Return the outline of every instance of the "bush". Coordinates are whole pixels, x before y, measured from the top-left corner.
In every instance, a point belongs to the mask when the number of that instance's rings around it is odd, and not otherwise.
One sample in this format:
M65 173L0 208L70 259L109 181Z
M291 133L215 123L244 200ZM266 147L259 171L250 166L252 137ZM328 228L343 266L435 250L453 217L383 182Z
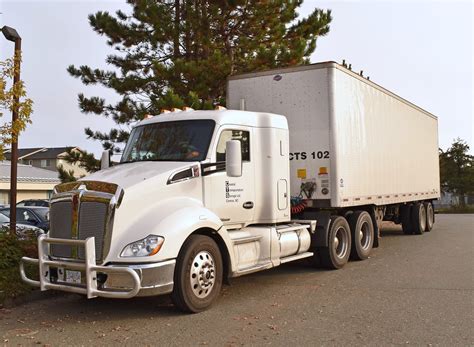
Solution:
M0 304L3 304L5 300L14 298L34 290L34 288L22 282L19 269L20 260L22 256L37 258L37 241L36 236L33 235L20 239L15 235L5 232L0 232ZM33 275L37 278L37 269L33 269Z
M437 214L438 213L455 214L473 214L474 212L474 205L468 205L462 206L458 205L455 205L447 208L442 208L436 209Z

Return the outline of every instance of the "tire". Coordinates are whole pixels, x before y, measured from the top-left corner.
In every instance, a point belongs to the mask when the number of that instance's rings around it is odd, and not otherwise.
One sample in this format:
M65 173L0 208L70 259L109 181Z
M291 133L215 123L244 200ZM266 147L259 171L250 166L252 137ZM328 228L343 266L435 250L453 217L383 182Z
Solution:
M426 202L424 203L426 214L426 226L425 230L426 232L430 232L432 229L435 221L435 217L433 205L431 202Z
M426 212L425 207L423 203L418 202L413 205L412 210L411 217L412 221L413 233L417 235L419 235L423 234L426 228Z
M328 247L322 247L318 249L320 258L321 265L326 268L331 269L340 269L347 263L350 255L351 245L351 234L349 225L346 219L341 216L331 216L330 228L328 238Z
M374 240L374 228L372 220L368 212L364 211L357 211L351 215L349 219L349 224L351 232L352 245L351 250L351 258L357 260L364 260L368 258L372 249Z
M399 210L403 233L407 235L409 235L413 234L412 217L411 219L412 210L412 206L410 205L401 205Z
M181 310L185 312L195 313L203 311L209 308L218 296L221 290L223 274L223 264L221 254L217 245L210 237L199 235L191 235L184 244L179 254L175 268L174 279L174 286L172 294L172 299L175 305Z

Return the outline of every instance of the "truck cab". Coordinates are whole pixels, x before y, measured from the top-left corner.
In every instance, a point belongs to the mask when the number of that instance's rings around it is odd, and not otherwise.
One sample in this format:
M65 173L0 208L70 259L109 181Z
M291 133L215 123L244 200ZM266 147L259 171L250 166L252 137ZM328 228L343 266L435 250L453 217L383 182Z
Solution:
M291 221L289 182L289 144L288 123L284 116L266 113L224 110L212 111L196 111L192 110L167 113L145 119L133 128L119 164L99 171L79 181L57 186L51 200L51 229L49 234L39 238L39 259L23 258L23 263L39 264L40 281L30 279L22 268L23 279L31 284L40 286L42 290L55 289L83 293L90 297L99 296L121 298L172 293L173 301L185 311L196 312L207 308L218 294L224 279L277 266L284 262L312 256L309 249L316 222Z

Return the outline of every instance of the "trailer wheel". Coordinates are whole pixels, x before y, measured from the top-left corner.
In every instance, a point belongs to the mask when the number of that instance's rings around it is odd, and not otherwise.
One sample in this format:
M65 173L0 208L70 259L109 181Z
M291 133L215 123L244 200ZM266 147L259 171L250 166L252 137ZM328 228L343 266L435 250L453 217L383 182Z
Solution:
M418 202L413 205L412 210L411 216L412 218L412 225L414 234L419 235L423 234L426 228L426 220L427 220L425 207L423 203Z
M412 210L412 206L410 205L401 205L399 210L400 212L400 218L402 226L403 233L408 235L413 234L412 217L411 219Z
M328 243L328 247L323 247L319 248L319 252L321 263L323 266L329 269L340 269L347 263L350 255L351 245L351 234L349 225L346 219L341 216L333 216L331 219Z
M427 202L423 205L425 205L426 215L426 226L425 231L428 232L432 230L434 224L435 218L433 205L431 202Z
M373 246L374 238L374 228L371 217L368 212L364 211L356 211L350 216L349 221L352 239L351 256L352 259L363 260L368 258Z
M218 246L211 238L201 235L191 235L184 244L177 260L174 276L174 286L172 294L173 303L182 311L194 313L203 311L210 307L219 294L222 286L223 270L223 265L221 255Z

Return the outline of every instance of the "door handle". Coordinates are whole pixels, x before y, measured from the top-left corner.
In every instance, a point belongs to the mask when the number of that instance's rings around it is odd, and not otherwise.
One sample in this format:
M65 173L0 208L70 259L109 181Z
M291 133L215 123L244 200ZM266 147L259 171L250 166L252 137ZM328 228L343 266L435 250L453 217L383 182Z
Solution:
M245 202L243 205L243 208L248 209L252 209L254 205L252 201L247 201L249 202Z

